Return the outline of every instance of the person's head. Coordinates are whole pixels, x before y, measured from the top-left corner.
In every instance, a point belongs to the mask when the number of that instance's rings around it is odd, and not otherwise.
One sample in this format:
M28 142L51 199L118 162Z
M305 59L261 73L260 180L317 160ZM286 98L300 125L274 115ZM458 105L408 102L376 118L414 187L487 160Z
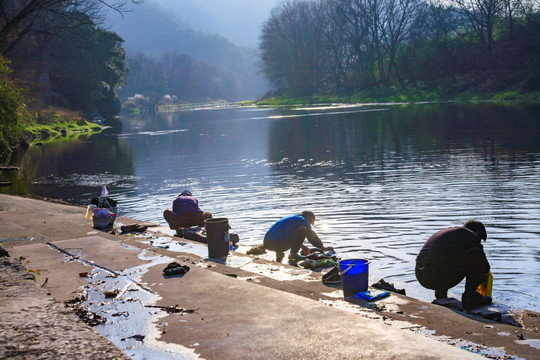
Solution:
M487 235L485 227L482 222L472 219L474 220L468 220L464 225L464 227L472 231L480 237L480 239L484 240L485 242L487 239Z
M178 196L192 196L192 194L189 190L185 190Z
M302 217L304 217L310 224L314 225L316 220L315 214L312 211L306 210L301 213Z

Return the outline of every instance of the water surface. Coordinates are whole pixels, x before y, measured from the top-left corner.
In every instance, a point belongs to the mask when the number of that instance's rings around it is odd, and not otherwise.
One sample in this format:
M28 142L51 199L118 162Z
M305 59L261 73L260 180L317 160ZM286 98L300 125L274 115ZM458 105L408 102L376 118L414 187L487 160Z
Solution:
M32 193L84 204L99 193L103 184L120 203L121 215L165 224L162 213L182 190L189 189L198 197L202 208L220 217L228 217L233 231L239 233L242 245L259 245L266 230L280 217L308 209L314 211L318 219L315 229L325 244L334 246L342 258L371 258L370 273L406 288L408 295L430 301L434 293L421 288L414 278L414 259L425 240L438 229L460 225L471 217L481 220L487 227L488 237L485 248L494 276L494 298L497 303L540 311L540 187L538 179L540 175L540 105L450 104L396 105L289 110L279 109L209 109L163 114L144 114L135 118L122 118L122 129L74 141L37 147L10 161L24 167L10 188L0 188L5 193ZM463 285L449 291L453 296L460 297Z

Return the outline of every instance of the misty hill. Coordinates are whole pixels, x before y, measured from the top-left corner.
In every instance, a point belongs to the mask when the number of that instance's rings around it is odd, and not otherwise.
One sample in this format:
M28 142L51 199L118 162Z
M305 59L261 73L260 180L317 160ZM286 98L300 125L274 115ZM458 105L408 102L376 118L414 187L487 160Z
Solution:
M204 33L195 29L184 21L173 11L154 1L146 1L141 5L135 6L132 12L126 13L122 19L112 14L111 19L111 30L123 37L128 54L139 54L159 58L166 54L178 54L187 55L197 60L201 60L236 76L240 85L239 98L244 99L251 99L260 96L266 92L269 87L259 71L257 49L250 47L240 47L221 35Z
M193 28L198 29L206 33L218 33L239 45L254 47L258 46L261 27L264 21L269 17L270 11L281 0L184 0L180 1L176 0L154 0L174 13Z

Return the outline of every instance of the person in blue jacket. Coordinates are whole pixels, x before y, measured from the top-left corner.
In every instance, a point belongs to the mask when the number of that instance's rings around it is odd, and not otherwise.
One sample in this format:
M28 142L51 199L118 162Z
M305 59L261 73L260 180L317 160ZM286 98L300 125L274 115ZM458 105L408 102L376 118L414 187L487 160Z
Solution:
M314 213L310 211L304 211L300 214L294 215L284 217L277 221L267 232L264 237L264 247L269 250L276 252L276 261L281 262L284 256L284 252L290 249L289 259L293 261L297 261L307 258L297 253L302 249L304 253L309 253L309 248L302 244L306 238L313 246L324 251L328 251L333 250L333 247L325 247L315 232L312 228L316 220Z

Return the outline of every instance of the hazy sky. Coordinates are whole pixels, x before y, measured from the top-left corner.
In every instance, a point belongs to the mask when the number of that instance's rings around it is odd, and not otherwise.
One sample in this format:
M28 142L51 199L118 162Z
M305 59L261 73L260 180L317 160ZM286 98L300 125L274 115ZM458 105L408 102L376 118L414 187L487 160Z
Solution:
M177 14L183 21L204 32L218 33L228 38L238 45L257 47L261 26L268 17L272 8L283 0L144 0L148 2L154 1Z

